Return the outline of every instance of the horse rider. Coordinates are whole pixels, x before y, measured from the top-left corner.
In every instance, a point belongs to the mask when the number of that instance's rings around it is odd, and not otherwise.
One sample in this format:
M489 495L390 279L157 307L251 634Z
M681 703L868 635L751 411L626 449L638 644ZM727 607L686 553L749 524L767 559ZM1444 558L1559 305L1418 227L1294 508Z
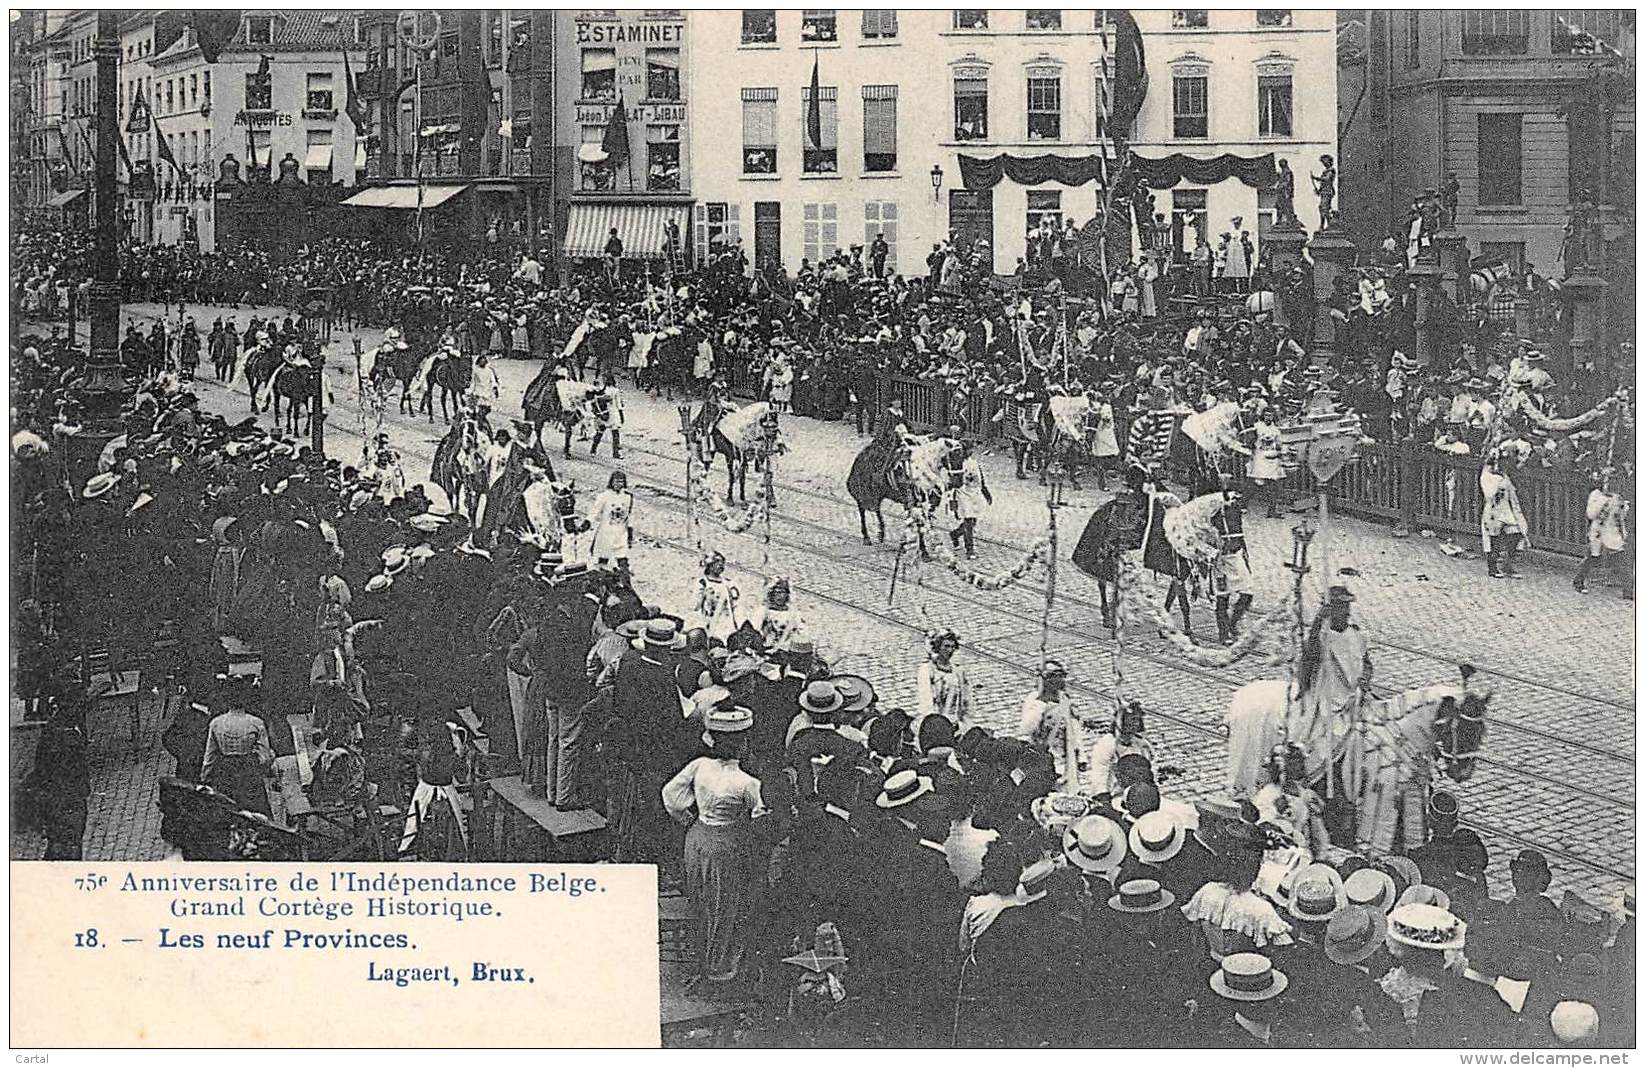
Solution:
M1324 774L1333 756L1336 741L1343 736L1363 694L1369 689L1372 673L1368 638L1349 620L1354 596L1345 586L1335 585L1329 588L1327 599L1312 624L1302 647L1298 676L1299 729L1291 732L1292 739L1304 749L1310 779Z

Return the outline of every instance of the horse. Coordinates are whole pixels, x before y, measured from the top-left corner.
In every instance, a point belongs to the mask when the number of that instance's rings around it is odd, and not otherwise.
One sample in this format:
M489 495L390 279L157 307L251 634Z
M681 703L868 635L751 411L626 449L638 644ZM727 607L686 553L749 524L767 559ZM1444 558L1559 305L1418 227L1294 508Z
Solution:
M992 421L1001 424L1002 436L1010 442L1015 463L1015 474L1018 479L1027 479L1025 464L1030 469L1040 464L1039 451L1042 445L1041 414L1045 407L1043 403L1009 397L1002 400Z
M1093 462L1093 456L1088 445L1089 431L1088 420L1094 408L1089 396L1070 397L1057 395L1050 398L1047 403L1041 406L1037 415L1037 427L1041 456L1039 484L1046 484L1046 469L1051 463L1060 462L1069 475L1072 489L1081 490L1078 475L1081 462Z
M473 382L473 362L469 357L447 350L435 360L422 401L422 408L433 422L433 391L437 386L440 391L440 405L442 420L447 423L451 423L451 416L460 410L461 399L466 396Z
M258 347L250 352L245 358L243 372L248 388L251 411L255 415L262 410L262 402L260 398L283 363L280 353L272 347Z
M877 440L864 447L855 458L846 480L846 489L857 505L863 544L871 544L865 517L870 511L876 516L880 543L885 541L885 525L880 505L886 500L895 501L911 514L916 508L933 510L948 487L947 459L950 453L959 447L959 443L947 437L917 438L912 445L893 451ZM921 553L926 553L921 537Z
M1342 798L1351 809L1351 817L1330 830L1350 848L1372 855L1388 855L1398 844L1409 850L1423 844L1426 801L1435 763L1448 778L1461 783L1472 776L1486 731L1487 695L1449 683L1412 688L1386 699L1365 696L1356 712L1340 714L1330 723L1329 755L1324 767L1309 769L1316 792ZM1293 705L1289 681L1270 679L1251 682L1234 691L1226 718L1229 740L1228 790L1233 797L1251 797L1257 789L1258 768L1277 747Z
M463 514L473 521L480 517L480 502L489 489L487 451L492 441L491 429L480 416L464 413L443 437L436 447L431 467L430 480L446 493L452 512Z
M287 419L289 432L296 434L297 421L301 415L305 422L304 434L312 433L313 413L319 399L320 391L324 387L320 367L312 365L289 365L277 369L270 383L272 414L277 424L280 419L280 402L283 397L288 401Z
M1075 566L1098 581L1103 626L1113 630L1117 610L1120 561L1121 554L1142 548L1147 516L1147 502L1134 494L1122 492L1100 506L1092 514L1074 549L1071 559Z
M779 416L770 403L761 401L731 411L717 420L711 430L712 451L707 468L712 469L713 457L721 456L725 458L728 473L727 500L732 499L734 489L742 502L746 504L746 476L751 463L758 472L770 461L773 448L769 443L776 435L766 436L777 428Z

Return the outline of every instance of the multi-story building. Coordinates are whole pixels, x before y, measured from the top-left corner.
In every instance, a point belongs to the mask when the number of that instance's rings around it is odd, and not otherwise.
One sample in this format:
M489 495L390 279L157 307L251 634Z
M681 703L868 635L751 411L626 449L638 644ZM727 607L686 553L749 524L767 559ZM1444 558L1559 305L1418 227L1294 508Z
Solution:
M1045 221L1087 223L1099 211L1098 173L1116 173L1117 167L1083 167L1106 149L1098 134L1099 81L1114 74L1105 57L1117 37L1092 10L912 10L908 11L754 10L692 12L694 68L704 72L692 103L696 150L694 242L739 241L756 264L794 266L885 235L897 271L919 273L932 244L952 237L969 247L986 240L997 272L1009 272L1026 253L1029 233ZM1184 179L1156 195L1157 210L1171 219L1178 255L1187 255L1199 234L1214 244L1221 231L1248 229L1255 241L1275 212L1270 195L1238 176L1265 173L1256 165L1269 155L1288 161L1303 191L1320 155L1335 155L1335 18L1329 11L1138 11L1150 87L1131 133L1133 152L1150 159L1180 154L1221 163L1203 183ZM989 188L965 188L961 161L1001 159L1005 175ZM1066 160L1091 178L1066 186L1030 160L1047 156ZM1299 194L1295 208L1305 227L1318 226L1312 198ZM810 83L816 69L820 130L811 130ZM741 132L741 152L724 151L725 138Z
M1352 95L1343 96L1345 219L1358 243L1371 247L1404 228L1413 200L1427 189L1443 190L1453 174L1458 185L1456 224L1474 252L1559 277L1562 234L1568 209L1586 185L1598 201L1632 202L1631 179L1621 188L1622 163L1631 176L1635 119L1631 92L1613 102L1610 115L1602 115L1593 94L1595 69L1613 62L1617 48L1631 50L1634 14L1629 10L1416 9L1364 11L1364 72L1354 66Z
M356 206L390 215L390 225L407 224L421 202L434 231L506 241L540 241L550 247L571 173L571 148L556 142L559 46L570 12L526 9L463 9L420 14L403 22L398 12L375 11L365 14L366 52L357 83L371 124L365 152L365 177L375 187L351 199Z
M152 136L146 139L158 189L152 238L163 243L196 239L205 250L215 248L219 204L213 189L227 161L246 178L254 166L274 179L297 180L312 188L353 185L364 166L364 144L347 113L345 64L356 68L364 59L361 17L353 11L293 9L248 11L214 63L207 64L192 27L185 30L151 60L146 98L153 115ZM161 162L157 142L163 133L177 167Z
M638 11L580 10L563 20L558 41L562 88L556 113L559 143L574 146L575 160L561 250L574 259L600 256L613 229L624 243L625 256L655 259L672 255L682 264L686 259L693 183L692 129L699 129L698 101L685 75L689 65L728 78L731 72L701 65L706 57L692 57L688 50L688 28L735 17L735 13L697 11L688 16L679 9L650 9ZM709 151L726 156L729 144L724 126ZM623 117L620 139L612 122L620 105Z

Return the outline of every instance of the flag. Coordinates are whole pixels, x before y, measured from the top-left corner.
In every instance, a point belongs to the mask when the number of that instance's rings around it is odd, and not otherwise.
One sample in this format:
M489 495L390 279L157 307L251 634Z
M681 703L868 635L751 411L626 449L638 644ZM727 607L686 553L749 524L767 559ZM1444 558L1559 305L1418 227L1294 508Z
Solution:
M818 150L822 149L822 121L820 101L820 76L819 57L814 53L814 63L806 116L806 130L809 147Z
M198 11L190 14L188 21L194 32L196 41L206 62L211 65L217 62L223 48L238 32L241 22L241 11Z
M122 134L118 139L119 155L121 160L124 164L128 176L134 176L134 169L124 137Z
M1112 16L1116 29L1112 97L1109 128L1112 136L1119 141L1128 141L1135 120L1140 111L1148 90L1148 78L1142 34L1132 14L1124 9L1114 11Z
M266 81L270 79L271 75L271 63L272 57L266 54L260 55L260 61L256 76L261 81Z
M152 112L140 87L134 96L127 124L127 133L138 133L147 132L152 122Z
M156 122L154 128L157 154L160 160L168 164L181 176L181 169L174 155L167 139L163 131Z
M610 117L601 145L613 167L620 166L629 159L630 153L628 134L628 119L624 99L619 94L619 100Z
M66 167L72 165L75 154L68 139L65 125L60 123L57 130L59 136L60 152L63 158L63 165Z
M343 54L345 79L345 111L355 128L357 137L367 132L369 125L369 114L365 105L357 91L356 82L351 69L348 54L345 50Z
M253 171L257 165L253 128L249 123L246 128L247 148L247 170L246 174L248 181L251 177Z
M91 165L95 166L97 153L95 144L90 135L90 122L86 120L76 128L85 150L85 154Z

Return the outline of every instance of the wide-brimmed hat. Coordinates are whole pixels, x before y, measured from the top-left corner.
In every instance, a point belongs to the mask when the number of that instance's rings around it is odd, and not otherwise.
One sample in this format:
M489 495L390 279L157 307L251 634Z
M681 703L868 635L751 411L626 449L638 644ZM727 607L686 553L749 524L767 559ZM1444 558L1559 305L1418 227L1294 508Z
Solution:
M860 676L847 674L833 676L828 680L845 700L841 710L848 712L860 712L870 708L878 697L870 681Z
M1254 1002L1265 1001L1277 996L1288 987L1287 975L1274 968L1270 960L1260 953L1233 953L1224 958L1218 971L1210 977L1209 984L1212 990L1224 998L1237 1001Z
M1175 903L1175 898L1171 891L1163 888L1158 881L1150 879L1132 879L1120 884L1115 894L1109 897L1108 903L1111 910L1122 913L1143 914L1161 911Z
M632 642L634 648L647 648L677 650L685 648L685 636L678 631L677 624L672 620L664 618L645 620L639 632L639 637Z
M1389 916L1390 928L1388 938L1393 942L1419 949L1444 951L1462 949L1465 943L1466 923L1446 909L1433 905L1412 903L1396 907Z
M1027 894L1037 893L1044 889L1047 882L1056 871L1056 866L1050 858L1042 856L1029 863L1022 871L1019 881L1020 888Z
M932 780L928 777L920 776L912 769L906 769L887 777L875 802L876 806L883 809L890 809L905 805L930 792L933 788Z
M1179 853L1183 845L1186 832L1182 825L1171 813L1157 809L1139 816L1129 831L1128 844L1133 854L1144 863L1162 863L1171 859Z
M1410 858L1401 856L1392 856L1382 858L1376 862L1376 866L1391 876L1395 884L1396 902L1408 887L1422 884L1424 880L1419 867Z
M1065 830L1063 837L1063 853L1070 863L1088 873L1110 874L1120 867L1127 855L1127 839L1119 824L1107 817L1099 815L1088 815L1074 821Z
M1363 867L1351 873L1344 883L1345 895L1349 906L1365 906L1385 914L1392 910L1398 899L1394 879L1386 872L1372 867Z
M712 734L735 733L745 731L752 727L754 720L753 711L741 706L713 707L704 716L705 727Z
M391 587L394 579L388 574L380 573L370 577L365 584L365 590L369 593L378 593Z
M831 716L845 705L844 695L830 681L820 680L808 684L798 697L798 706L808 714L822 716Z
M383 573L390 577L397 575L411 565L411 558L403 546L392 546L382 554L383 568Z
M695 711L704 715L705 723L709 715L723 702L732 697L730 689L717 685L709 685L693 693L690 698Z
M1343 881L1336 871L1327 864L1313 863L1298 871L1290 884L1287 907L1292 917L1305 922L1327 922L1340 911L1346 903Z
M425 512L412 517L407 522L410 527L422 533L433 533L439 530L447 521L445 517L432 513Z
M1330 919L1324 934L1323 949L1328 959L1340 965L1354 965L1366 960L1385 944L1389 928L1388 916L1378 908L1349 904Z
M98 474L89 479L82 491L82 499L94 499L102 496L111 490L119 483L121 476L111 471Z

